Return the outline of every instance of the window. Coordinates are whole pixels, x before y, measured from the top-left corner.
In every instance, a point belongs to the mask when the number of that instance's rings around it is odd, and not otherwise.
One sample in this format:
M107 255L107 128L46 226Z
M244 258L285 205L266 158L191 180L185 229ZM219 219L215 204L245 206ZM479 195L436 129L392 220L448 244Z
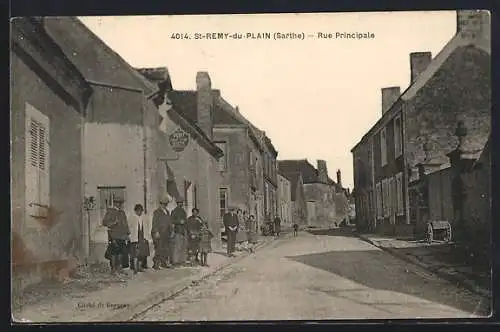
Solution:
M376 186L376 191L375 195L376 203L376 212L377 218L381 218L383 215L382 208L383 210L382 199L382 192L381 183L377 183Z
M383 166L387 164L387 147L386 142L387 144L386 137L386 128L383 128L380 133L380 145L381 161L381 165Z
M388 184L388 194L389 206L388 213L391 217L395 214L396 210L396 193L395 178L392 177L387 180Z
M226 188L220 188L219 191L219 217L222 221L222 219L224 215L227 211L228 207L228 189Z
M101 219L105 214L107 209L113 206L113 201L116 196L125 200L125 186L118 186L116 187L98 187L99 199L99 208L101 215Z
M215 142L216 146L223 151L223 156L218 160L217 167L218 171L224 171L227 169L228 161L228 154L227 143L225 142Z
M382 215L383 217L387 217L389 214L388 208L389 204L388 193L388 186L387 179L383 179L382 182L382 201L383 211Z
M395 180L396 182L396 199L397 205L396 203L397 208L396 210L398 215L402 215L404 214L403 193L402 172L396 174Z
M395 153L395 157L399 157L402 153L402 137L401 130L402 126L401 121L401 116L399 115L395 118L394 123L394 135Z
M49 118L29 104L26 104L26 116L25 153L26 159L25 163L26 167L25 177L26 185L26 202L30 211L29 214L35 216L40 216L41 208L48 208L50 204L50 131L50 122Z

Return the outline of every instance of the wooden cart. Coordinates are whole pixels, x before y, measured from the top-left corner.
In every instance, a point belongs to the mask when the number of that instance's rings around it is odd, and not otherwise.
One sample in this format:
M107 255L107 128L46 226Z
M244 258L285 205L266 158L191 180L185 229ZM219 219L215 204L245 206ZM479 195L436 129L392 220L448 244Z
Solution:
M426 237L426 241L431 244L435 240L440 238L446 242L450 242L452 238L452 229L451 225L448 221L438 220L432 220L427 223Z

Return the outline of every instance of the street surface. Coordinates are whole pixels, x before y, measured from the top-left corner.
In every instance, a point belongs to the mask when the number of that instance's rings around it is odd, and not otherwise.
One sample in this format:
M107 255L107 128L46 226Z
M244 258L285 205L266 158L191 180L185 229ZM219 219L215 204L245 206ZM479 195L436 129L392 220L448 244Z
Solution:
M137 317L136 321L201 321L254 320L311 320L334 319L385 319L418 318L463 318L487 316L489 312L489 300L435 277L430 273L403 261L349 234L337 235L318 235L302 232L297 238L279 239L276 243L249 256L222 271L200 284L188 289L174 299L168 300Z

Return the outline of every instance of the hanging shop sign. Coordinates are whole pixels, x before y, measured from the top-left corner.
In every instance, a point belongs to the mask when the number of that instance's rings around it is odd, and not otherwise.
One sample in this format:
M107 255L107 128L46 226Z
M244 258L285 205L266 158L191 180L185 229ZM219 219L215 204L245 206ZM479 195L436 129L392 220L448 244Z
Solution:
M169 136L169 142L175 152L183 152L189 143L189 135L185 132L179 128Z

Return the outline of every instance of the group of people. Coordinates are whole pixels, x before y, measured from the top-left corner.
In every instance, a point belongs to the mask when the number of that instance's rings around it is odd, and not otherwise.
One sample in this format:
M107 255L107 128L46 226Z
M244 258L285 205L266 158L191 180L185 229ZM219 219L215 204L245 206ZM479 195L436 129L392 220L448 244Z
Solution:
M257 242L257 224L256 217L241 209L238 209L234 207L230 207L223 217L223 222L227 239L227 252L228 256L233 256L236 249L236 243L247 243L250 252L254 252L254 246Z
M123 199L119 197L113 197L113 206L106 211L102 224L108 228L108 237L109 243L106 251L105 258L109 259L112 273L124 273L123 268L129 266L136 273L143 271L148 268L147 260L150 255L150 243L152 242L154 246L153 269L169 268L186 264L193 265L197 263L204 266L208 266L208 254L211 250L211 241L213 235L206 220L200 217L198 208L191 209L192 215L188 218L181 198L176 200L177 206L170 212L166 209L172 198L168 196L160 198L159 207L153 212L152 221L144 214L144 207L140 204L135 205L133 214L129 216L123 209Z

